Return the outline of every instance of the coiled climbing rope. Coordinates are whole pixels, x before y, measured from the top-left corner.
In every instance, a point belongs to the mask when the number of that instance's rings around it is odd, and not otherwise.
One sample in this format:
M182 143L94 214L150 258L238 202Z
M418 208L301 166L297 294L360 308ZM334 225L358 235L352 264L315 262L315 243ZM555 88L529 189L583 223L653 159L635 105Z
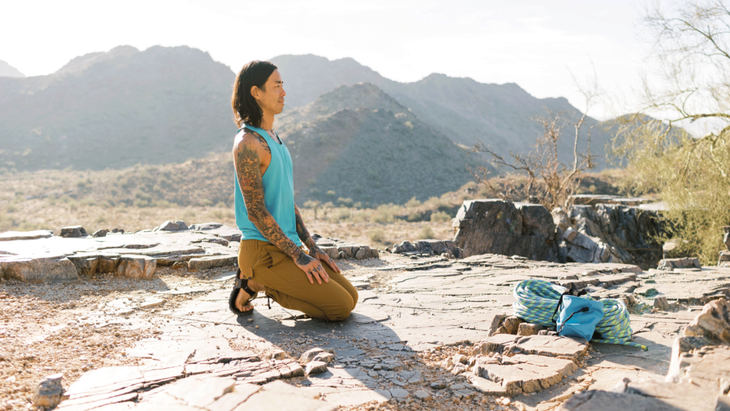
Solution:
M516 300L513 304L514 315L528 322L548 327L554 325L553 315L564 288L544 280L534 279L528 279L517 284L513 293ZM631 342L632 332L630 325L629 314L624 303L615 299L602 299L604 316L596 327L596 331L601 335L602 339L593 339L594 342L633 346L648 350L645 345Z

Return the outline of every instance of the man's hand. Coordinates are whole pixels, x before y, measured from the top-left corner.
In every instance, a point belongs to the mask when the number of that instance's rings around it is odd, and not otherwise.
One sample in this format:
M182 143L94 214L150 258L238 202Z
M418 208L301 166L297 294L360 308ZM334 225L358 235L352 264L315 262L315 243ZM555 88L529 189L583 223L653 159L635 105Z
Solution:
M319 284L321 284L323 279L325 283L329 282L329 276L317 258L313 258L300 249L298 257L294 260L296 265L305 272L311 284L314 284L315 277Z
M310 250L309 255L317 259L322 262L327 263L332 269L334 271L338 273L342 273L338 267L335 263L329 256L329 255L322 251L322 250L315 246L314 249Z

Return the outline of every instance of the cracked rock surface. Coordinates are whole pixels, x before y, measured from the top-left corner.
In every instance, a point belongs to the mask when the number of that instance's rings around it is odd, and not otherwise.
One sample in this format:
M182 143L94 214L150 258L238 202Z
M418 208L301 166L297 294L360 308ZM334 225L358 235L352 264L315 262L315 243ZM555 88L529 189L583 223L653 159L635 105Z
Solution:
M591 399L610 398L613 388L627 377L629 389L657 392L665 385L676 337L702 339L706 336L682 336L683 329L704 310L702 305L727 294L730 289L730 268L647 270L628 264L559 264L488 254L459 258L382 253L375 259L342 258L337 262L359 291L359 302L351 317L340 323L325 323L256 299L254 314L238 318L226 307L234 275L232 267L212 267L191 271L160 264L160 255L153 275L147 281L95 271L69 283L25 283L14 277L0 281L0 409L32 409L32 391L47 375L63 373L64 399L56 409L67 410L195 409L220 410L249 409L285 409L284 404L297 404L297 409L389 410L448 409L550 410L568 406L567 400L591 393ZM632 347L589 343L551 335L494 334L495 319L511 317L512 289L520 280L537 277L603 298L621 298L632 307L631 323L635 341L648 346L648 352ZM686 340L676 375L694 380L710 363L725 359L726 351L705 348L706 361L692 362L691 347L706 347ZM91 252L100 261L120 250L143 256L160 245L137 241ZM184 247L213 247L223 247L222 242L201 241ZM666 297L667 306L653 307L656 296ZM190 230L155 235L191 236ZM306 374L307 364L314 364L320 372ZM65 241L87 241L83 237Z

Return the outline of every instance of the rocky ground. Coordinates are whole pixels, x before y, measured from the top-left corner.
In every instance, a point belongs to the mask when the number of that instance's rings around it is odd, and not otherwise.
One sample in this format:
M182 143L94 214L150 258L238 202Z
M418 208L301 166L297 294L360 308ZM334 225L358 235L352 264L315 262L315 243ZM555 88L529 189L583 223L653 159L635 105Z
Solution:
M66 398L58 410L243 409L255 404L262 409L381 410L445 409L550 410L571 406L566 401L582 392L605 392L624 380L664 382L672 360L672 344L707 302L727 295L730 289L730 269L702 267L644 271L629 264L559 264L488 254L459 259L414 253L392 254L381 251L378 258L336 260L345 274L359 290L359 304L349 319L338 324L313 320L259 298L253 316L237 317L228 312L227 301L234 274L231 267L191 270L193 259L157 255L158 265L151 279L133 279L114 274L93 272L70 282L33 284L6 278L0 284L0 381L0 407L7 409L33 409L33 390L44 377L62 372ZM495 318L512 313L513 287L528 278L543 279L572 289L584 289L592 296L625 300L632 308L633 341L648 347L646 351L632 346L590 344L558 336L495 334ZM197 241L206 233L166 233L179 249L195 253L182 239ZM162 245L138 248L141 241L152 238L138 235L130 252L157 252ZM208 252L221 252L222 242L196 242ZM68 239L81 246L92 239ZM337 242L336 250L355 252ZM116 245L105 253L123 251ZM189 265L173 265L174 258Z

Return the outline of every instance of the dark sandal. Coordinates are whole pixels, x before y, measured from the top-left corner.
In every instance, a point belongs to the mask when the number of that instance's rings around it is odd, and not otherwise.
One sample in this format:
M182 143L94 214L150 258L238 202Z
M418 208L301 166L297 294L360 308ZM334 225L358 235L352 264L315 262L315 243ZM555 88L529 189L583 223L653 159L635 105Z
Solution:
M229 309L235 314L239 316L249 315L253 313L253 309L246 311L241 311L237 308L235 304L238 294L241 289L245 292L251 296L243 305L249 304L252 301L257 297L258 293L251 290L248 286L248 279L240 279L240 269L238 269L236 273L236 280L234 284L234 287L229 297Z

